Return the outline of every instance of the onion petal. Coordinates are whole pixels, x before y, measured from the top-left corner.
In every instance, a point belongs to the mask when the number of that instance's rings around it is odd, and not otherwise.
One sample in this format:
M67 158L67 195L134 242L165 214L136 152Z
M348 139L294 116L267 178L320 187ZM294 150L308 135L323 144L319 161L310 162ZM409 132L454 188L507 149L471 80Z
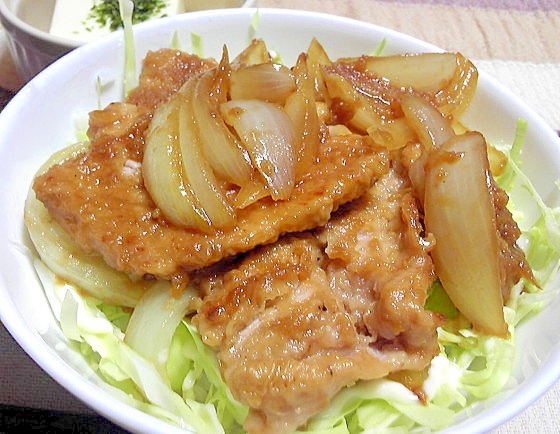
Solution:
M448 119L444 117L438 109L424 98L412 93L404 93L401 99L401 107L406 120L417 136L424 150L420 157L410 165L409 174L411 180L418 197L423 198L424 196L425 171L424 167L428 155L431 150L440 146L455 136L455 133Z
M232 207L228 202L208 161L203 155L201 142L194 117L193 106L198 103L194 98L194 89L196 85L195 79L180 90L182 96L179 109L179 143L182 162L188 187L200 205L197 210L204 221L211 227L225 228L234 224L234 212ZM199 224L198 229L204 229Z
M268 62L232 70L231 74L230 95L231 99L259 99L280 104L284 104L288 96L295 91L296 87L295 81L287 67Z
M391 87L387 81L374 78L356 69L352 65L334 64L323 68L323 75L332 112L336 122L344 124L361 133L366 133L380 142L379 143L391 149L400 148L415 140L414 132L407 123L402 121L402 113L398 108L398 101L403 92L399 89Z
M507 328L504 318L500 277L498 237L495 211L489 187L490 171L487 157L485 139L478 133L470 132L453 138L431 152L426 167L425 194L424 204L426 230L434 234L436 242L432 255L438 276L445 290L455 305L477 330L499 336L507 336Z
M318 101L325 101L326 97L326 87L323 75L323 67L332 64L332 62L323 47L315 37L311 41L306 53L307 55L307 59L308 71L311 82L312 81L315 93L315 99Z
M242 67L270 62L272 61L271 56L265 43L262 39L253 39L249 46L248 46L236 56L231 65L233 69L236 69Z
M193 113L205 158L210 164L216 175L227 181L240 186L250 182L253 170L249 156L237 138L228 128L219 114L219 106L220 100L226 91L223 81L227 72L221 64L220 69L207 72L198 77L194 91Z
M173 335L179 324L188 313L194 311L194 301L197 295L196 291L189 289L185 290L178 297L172 294L170 281L159 281L146 291L133 311L126 329L124 341L134 350L153 364L163 377L167 378L166 371L166 365L169 353L169 349Z
M428 150L439 146L455 136L454 131L450 123L435 106L429 103L426 99L411 93L405 93L401 99L401 107L406 118L412 127L425 149Z
M373 56L367 57L365 64L365 71L387 79L391 82L393 86L405 88L413 88L419 92L423 92L434 94L445 88L452 81L457 65L457 59L455 53L421 53L417 54L409 54L382 56Z
M301 175L308 172L310 167L316 160L320 143L322 138L321 127L315 99L314 83L308 71L307 56L303 54L299 56L293 71L298 89L287 98L284 108L294 127L294 154L296 157L296 179L300 179Z
M199 212L200 206L189 187L184 173L178 141L179 133L178 110L178 101L175 97L169 102L158 107L154 114L152 121L146 135L146 142L142 166L142 172L145 186L155 203L162 211L166 218L175 224L196 228L207 225L202 217L204 213Z
M254 165L265 179L270 190L271 196L274 200L284 200L289 198L295 185L295 159L293 147L294 139L293 127L289 117L281 108L273 104L259 100L232 100L222 104L220 108L223 117L226 123L232 126L248 151L250 155Z

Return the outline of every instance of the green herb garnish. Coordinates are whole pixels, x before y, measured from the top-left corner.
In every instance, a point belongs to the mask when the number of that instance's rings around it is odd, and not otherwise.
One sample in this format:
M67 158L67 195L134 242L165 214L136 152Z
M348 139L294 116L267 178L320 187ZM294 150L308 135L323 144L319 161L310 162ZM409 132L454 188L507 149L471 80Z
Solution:
M119 0L101 0L93 5L88 15L88 19L103 27L107 26L113 31L123 26L119 10ZM145 21L152 18L161 17L166 15L161 13L167 4L166 0L133 0L134 8L132 19L133 24Z

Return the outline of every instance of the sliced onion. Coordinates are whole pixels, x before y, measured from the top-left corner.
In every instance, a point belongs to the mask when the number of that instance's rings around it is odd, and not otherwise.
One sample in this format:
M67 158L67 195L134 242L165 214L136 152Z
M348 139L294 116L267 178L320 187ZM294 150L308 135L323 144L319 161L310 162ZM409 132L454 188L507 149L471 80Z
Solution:
M296 87L295 81L287 67L269 62L253 65L232 70L231 75L231 80L230 95L231 99L260 99L275 103L284 104L288 96L295 91Z
M457 64L457 56L453 53L422 53L418 54L408 54L385 56L369 56L365 62L365 71L375 74L378 77L382 77L387 79L391 82L393 86L405 88L412 88L419 92L423 92L435 94L446 87L453 80Z
M380 144L392 148L400 148L415 140L415 134L406 122L399 121L403 114L398 110L398 101L402 93L400 89L392 88L386 81L374 79L349 66L335 64L330 67L325 67L323 75L331 108L336 121L344 124L361 133L366 133L378 140Z
M174 98L169 102L158 107L154 114L152 121L146 135L146 142L142 166L144 185L156 204L162 211L166 218L175 224L195 228L207 226L206 222L203 218L204 213L200 211L200 206L190 189L184 173L182 160L178 142L179 138L179 117L178 99Z
M450 123L435 106L429 103L426 99L411 93L405 93L401 99L401 106L406 119L412 127L425 149L428 150L439 146L455 136L454 131Z
M279 107L273 104L258 100L232 100L222 104L220 109L225 122L233 127L251 156L254 165L265 179L270 190L271 196L274 200L283 200L289 198L295 185L295 158L293 146L294 140L294 133L292 124L286 113Z
M197 132L193 113L194 93L197 82L196 77L187 82L169 102L158 107L146 136L146 144L143 163L143 173L145 186L155 202L169 220L176 224L199 230L207 230L211 228L221 228L231 225L234 220L234 213L225 196L208 162L204 157L201 148L200 137Z
M219 113L220 100L227 90L223 82L228 72L221 67L217 70L213 70L203 74L197 80L194 92L193 112L204 155L217 175L226 181L233 183L239 186L249 183L253 170L249 156L237 138L227 127Z
M426 166L425 195L424 205L426 230L435 236L436 244L432 254L437 273L445 290L455 305L473 325L477 329L485 333L500 336L507 336L507 329L503 313L503 303L500 280L498 236L493 203L489 188L489 180L490 174L484 138L479 133L472 132L452 138L431 153Z
M235 196L233 200L233 204L236 208L241 209L245 208L254 203L270 195L270 191L263 177L252 180L254 181L241 187Z
M248 47L245 48L233 61L231 65L233 69L254 65L271 62L272 60L271 56L265 43L262 39L253 39Z
M323 75L323 67L333 64L325 50L323 46L319 43L317 39L313 38L307 50L307 59L308 71L311 82L312 81L315 93L315 99L318 101L326 101L326 87Z
M196 80L192 86L187 86L182 93L179 109L179 141L181 157L187 185L201 207L196 209L209 227L220 228L231 226L234 222L235 213L222 190L218 181L209 163L204 157L200 138L195 121L193 107L197 102L194 98L194 89L196 85ZM200 224L197 229L205 229Z
M447 86L435 95L438 107L444 115L451 115L457 120L470 104L473 98L477 88L478 76L478 71L471 61L458 52L456 55L457 66L453 78Z
M320 143L322 138L321 133L321 127L315 99L314 83L308 71L307 56L303 54L298 57L296 64L293 69L293 73L296 81L297 90L287 98L284 108L294 127L294 154L296 158L295 178L299 179L303 173L307 173L310 167L316 160Z
M373 56L356 58L342 59L338 62L349 65L374 77L386 79L395 87L405 89L413 89L417 92L429 95L433 97L440 111L446 115L452 115L457 119L469 105L476 90L478 72L472 62L459 53L449 53L427 53L386 56Z
M414 141L414 135L407 120L403 117L384 121L379 125L373 125L366 130L367 134L374 139L375 142L381 144L389 149L398 149L413 141Z
M409 175L418 197L423 198L424 194L425 172L424 166L426 162L427 155L431 150L440 146L456 135L448 119L443 116L438 109L424 98L412 93L404 93L401 99L401 107L406 120L417 136L425 152L421 154L420 158L412 163L409 170Z
M178 297L172 294L170 281L159 281L146 291L133 311L126 329L124 341L134 350L153 364L163 377L167 379L166 366L172 337L179 324L188 313L194 311L194 302L198 293L191 289L184 290Z

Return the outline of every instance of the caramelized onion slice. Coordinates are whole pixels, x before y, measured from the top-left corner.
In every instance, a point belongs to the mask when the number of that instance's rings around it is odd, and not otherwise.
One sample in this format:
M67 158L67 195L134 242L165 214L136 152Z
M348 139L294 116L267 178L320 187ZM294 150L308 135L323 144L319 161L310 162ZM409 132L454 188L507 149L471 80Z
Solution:
M498 253L498 236L493 203L488 184L490 175L485 139L478 133L470 132L451 139L432 152L426 165L425 194L425 222L427 231L434 234L436 242L432 255L438 275L444 288L455 305L472 323L474 327L482 332L503 337L507 335L507 327L504 319Z
M398 101L403 91L392 87L385 81L373 78L359 71L348 65L334 64L323 68L323 75L329 103L335 122L344 124L362 134L366 133L378 140L380 144L392 149L399 148L415 140L414 131L404 122L398 120L403 118Z
M407 120L415 132L424 148L427 150L438 147L456 135L450 123L438 109L424 98L412 93L405 93L401 99L401 107Z
M235 214L224 193L208 161L203 155L201 142L194 116L193 107L198 103L194 98L194 89L197 81L192 81L192 85L187 83L184 94L180 100L179 115L179 143L183 166L188 187L201 206L196 209L209 227L222 228L233 225ZM198 229L206 229L202 225L198 225Z
M197 81L196 77L187 82L171 100L157 108L147 133L143 164L144 183L153 200L169 220L175 224L202 231L212 228L230 226L234 219L234 211L227 201L208 161L204 158L193 112L194 96Z
M271 196L274 200L283 200L289 198L293 190L295 182L295 159L293 147L294 139L293 125L284 110L274 104L258 100L231 100L221 105L220 109L225 122L231 125L248 151L254 165L265 179L270 190Z
M200 206L190 190L184 173L178 141L179 132L178 111L178 101L175 97L169 102L158 107L154 114L152 121L146 135L146 143L142 166L142 172L145 186L154 201L168 219L175 224L193 228L207 226L202 217L203 213L199 212Z
M385 56L371 56L366 58L365 67L365 71L372 73L378 77L383 77L391 81L393 86L405 88L414 88L416 91L434 94L447 87L453 78L457 67L457 56L453 53L420 53L418 54L408 54Z
M284 109L291 120L294 127L295 140L294 141L294 154L296 158L296 179L300 179L303 174L308 172L310 167L316 160L318 153L319 145L322 139L321 124L317 110L317 105L315 100L314 83L308 69L307 56L301 53L293 69L297 90L288 97L284 106Z
M249 156L237 138L229 129L219 114L219 108L220 100L227 91L223 82L226 80L227 72L221 65L219 70L213 70L203 74L197 80L194 91L193 113L203 152L206 159L210 164L216 175L227 181L240 186L250 182L253 171Z
M413 129L417 136L424 151L419 158L410 165L409 172L409 176L411 180L418 197L424 198L425 171L424 167L427 156L431 150L440 146L455 136L455 133L448 119L443 116L439 110L426 99L418 95L411 93L404 93L401 99L401 107L408 125Z
M315 99L318 101L326 101L326 88L323 75L323 67L333 64L323 46L319 43L317 39L313 38L311 41L307 51L307 59L308 71L311 82L312 81L315 94Z
M385 56L373 56L354 58L340 59L337 63L349 66L374 78L387 80L394 88L413 89L417 92L431 96L442 113L457 118L461 115L471 102L476 89L478 74L476 67L460 53L426 53Z
M444 115L452 115L455 119L459 118L470 104L473 98L477 88L478 76L478 71L471 61L459 53L456 56L457 66L453 78L447 86L435 95L438 107Z
M296 87L295 81L288 68L282 65L274 64L270 62L243 67L238 69L232 70L231 74L230 93L231 99L261 99L270 102L284 104L288 96L295 91Z
M259 64L271 62L272 58L265 43L262 39L253 39L250 44L243 51L239 53L233 61L231 65L233 69Z

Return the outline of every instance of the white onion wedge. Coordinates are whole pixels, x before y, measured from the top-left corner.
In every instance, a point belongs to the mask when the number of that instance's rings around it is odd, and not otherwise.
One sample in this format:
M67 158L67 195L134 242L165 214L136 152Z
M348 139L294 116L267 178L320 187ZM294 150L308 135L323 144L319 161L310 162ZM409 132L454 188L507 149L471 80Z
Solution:
M208 161L203 155L201 143L194 118L193 107L197 102L194 98L194 89L197 80L190 80L180 93L179 116L179 142L181 158L188 187L200 205L199 213L209 227L220 228L231 226L234 222L235 213L232 207L228 202ZM199 225L197 229L206 229Z
M249 156L237 138L227 127L219 113L219 106L221 98L225 99L225 94L227 90L223 82L226 78L227 71L220 69L210 71L203 74L197 79L193 97L196 102L193 106L194 117L203 152L206 159L210 164L216 175L227 181L240 186L250 182L253 171Z
M250 44L242 51L238 54L231 64L232 68L235 69L242 67L259 64L271 62L272 58L265 43L262 39L253 39Z
M478 76L478 71L471 61L459 53L456 56L457 66L452 80L447 86L435 95L438 107L444 115L452 115L455 119L459 118L470 104L473 98L477 88Z
M179 113L177 98L159 107L154 114L152 121L146 135L146 143L142 166L142 172L145 186L154 201L168 219L175 224L195 228L207 226L197 201L190 190L184 173L178 141L179 131L178 117Z
M254 165L265 179L270 190L271 196L275 200L284 200L289 198L295 185L295 157L293 148L294 136L293 126L287 114L279 107L273 104L259 100L231 100L221 105L220 110L226 123L232 126L249 153Z
M401 107L407 120L417 135L425 150L429 150L439 146L456 135L450 123L435 106L429 103L426 99L411 93L404 93L401 99Z
M172 286L169 281L160 281L153 284L151 288L145 292L133 311L126 329L124 341L134 350L153 364L165 380L167 376L166 365L172 338L178 325L188 313L194 311L193 303L196 298L197 294L194 290L188 288L176 297L172 292Z
M325 101L326 95L326 88L323 75L323 67L332 64L332 62L325 51L323 46L319 43L317 39L313 38L311 41L307 51L307 63L310 80L312 81L315 93L315 99L318 101Z
M331 108L336 122L345 124L361 133L367 133L381 144L391 149L400 148L416 140L414 132L407 123L402 121L402 113L395 108L402 93L400 89L390 87L386 81L374 79L350 66L336 64L324 68L323 75Z
M424 98L414 94L408 93L404 93L401 99L401 107L408 125L414 130L424 150L419 159L413 162L409 169L409 175L418 196L424 198L425 169L424 168L427 156L431 150L440 146L456 135L448 119L443 116L439 110Z
M281 104L284 104L288 96L295 91L296 87L295 81L287 67L269 62L240 68L231 71L230 95L231 99L261 99L265 101Z
M478 75L476 67L460 53L431 53L409 54L386 56L366 56L358 58L340 59L338 63L349 66L374 78L386 80L395 88L412 89L419 93L430 95L434 100L440 111L445 115L451 115L457 119L469 105L476 90Z
M385 56L371 56L366 58L365 65L365 71L372 73L379 77L383 77L391 81L393 86L405 88L413 88L419 92L423 92L434 94L445 88L451 81L454 77L455 71L457 67L457 59L455 53L422 53L418 54L408 54Z
M322 139L321 128L315 99L314 84L313 80L308 71L307 56L303 54L298 57L296 64L293 69L297 90L288 97L285 103L284 108L294 127L294 154L296 157L295 178L300 179L301 175L309 171L309 167L315 162L318 153L319 145Z
M438 276L445 290L455 305L477 330L493 335L506 336L508 332L504 318L498 252L498 237L494 207L488 184L490 175L485 140L479 133L471 132L454 137L430 153L426 168L424 208L426 229L435 236L436 244L432 254Z

